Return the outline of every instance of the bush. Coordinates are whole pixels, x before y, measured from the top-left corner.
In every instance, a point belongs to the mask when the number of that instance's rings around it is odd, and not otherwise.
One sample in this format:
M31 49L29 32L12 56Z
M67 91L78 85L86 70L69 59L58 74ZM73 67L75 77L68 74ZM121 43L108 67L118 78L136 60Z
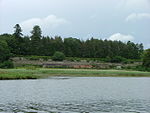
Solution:
M102 60L105 62L111 62L111 58L108 56Z
M139 65L134 68L138 71L150 71L150 68L148 67L144 67L143 65Z
M120 56L116 56L112 58L111 61L113 63L119 63L127 61L126 60L126 59Z
M80 62L82 60L79 58L75 58L75 61Z
M25 58L29 59L27 60L37 60L41 59L37 56L30 56Z
M26 70L36 70L38 68L35 66L29 66L24 68L28 69Z
M5 68L3 69L10 68L14 68L14 66L12 62L10 61L4 61L4 62L0 64L0 68Z
M150 67L150 49L148 49L144 51L143 58L143 66L146 67Z
M45 61L48 61L49 59L49 57L43 56L43 58L41 58Z
M122 61L123 64L127 64L130 63L126 60Z
M87 62L90 62L90 59L86 59Z
M57 53L56 51L52 57L52 60L55 61L62 61L66 58L65 57L64 53L60 52L57 51Z
M73 62L74 61L75 61L73 57L69 57L65 60Z
M129 70L142 71L146 71L150 72L150 68L149 67L145 67L142 65L139 65L135 66L127 66L123 68Z
M25 56L26 59L31 60L38 60L43 59L41 60L47 61L52 58L49 56ZM24 57L24 56L23 55L23 57Z

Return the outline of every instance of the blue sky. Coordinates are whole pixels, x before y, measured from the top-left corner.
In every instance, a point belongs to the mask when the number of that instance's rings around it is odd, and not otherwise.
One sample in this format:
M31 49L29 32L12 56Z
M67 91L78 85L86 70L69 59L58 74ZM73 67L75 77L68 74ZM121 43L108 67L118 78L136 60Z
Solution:
M73 37L83 39L91 38L92 36L96 38L126 41L130 40L136 43L143 43L146 48L150 48L150 0L0 0L0 34L5 33L13 33L13 27L17 22L21 25L24 35L30 35L30 31L31 31L34 25L40 25L43 35L47 35L52 36L59 35L63 37Z

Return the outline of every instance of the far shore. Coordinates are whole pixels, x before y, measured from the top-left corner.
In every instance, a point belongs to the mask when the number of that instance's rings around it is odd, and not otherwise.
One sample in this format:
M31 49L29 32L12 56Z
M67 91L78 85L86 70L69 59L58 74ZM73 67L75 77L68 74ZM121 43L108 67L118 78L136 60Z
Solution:
M6 80L23 79L38 79L51 77L55 76L60 77L66 76L71 77L150 77L150 72L135 71L125 70L105 70L89 69L58 69L48 68L44 68L28 69L23 68L21 69L0 69L0 80Z

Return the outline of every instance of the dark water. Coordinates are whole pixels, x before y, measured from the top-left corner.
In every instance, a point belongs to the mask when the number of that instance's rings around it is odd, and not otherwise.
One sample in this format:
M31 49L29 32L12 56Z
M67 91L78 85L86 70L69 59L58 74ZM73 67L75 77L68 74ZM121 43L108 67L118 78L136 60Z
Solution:
M35 113L150 113L150 78L121 78L105 77L85 77L63 78L59 78L55 77L55 78L46 79L32 80L18 80L0 81L0 113L26 113L30 112Z

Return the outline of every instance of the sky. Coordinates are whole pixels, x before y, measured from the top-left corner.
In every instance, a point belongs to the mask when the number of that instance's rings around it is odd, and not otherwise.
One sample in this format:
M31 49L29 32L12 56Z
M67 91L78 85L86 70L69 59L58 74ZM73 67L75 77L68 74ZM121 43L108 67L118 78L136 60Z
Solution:
M100 39L119 40L125 42L129 40L138 43L143 43L145 48L150 48L150 0L0 0L0 34L7 33L13 33L15 24L20 24L24 35L31 35L31 31L34 25L39 25L42 30L42 35L47 36L62 36L63 38L70 37L78 38L82 40L88 39L92 37Z

